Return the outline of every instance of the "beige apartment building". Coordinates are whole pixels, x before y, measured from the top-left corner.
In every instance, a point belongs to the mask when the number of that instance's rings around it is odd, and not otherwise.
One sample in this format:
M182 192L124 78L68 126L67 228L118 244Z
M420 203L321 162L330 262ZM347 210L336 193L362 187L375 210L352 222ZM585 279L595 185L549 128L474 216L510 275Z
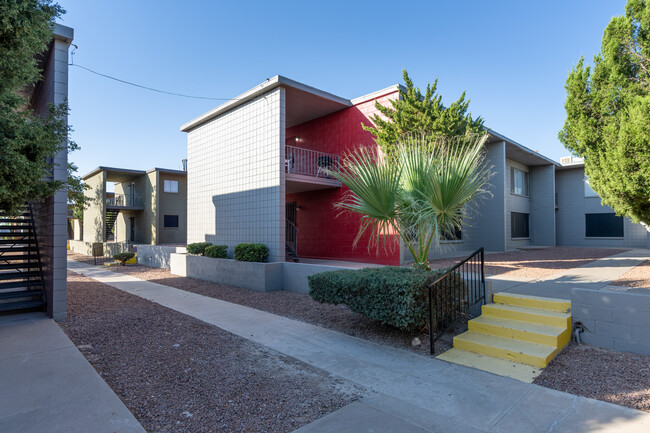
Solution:
M83 177L84 182L91 187L84 194L92 199L88 207L84 210L83 227L83 240L85 244L99 243L164 244L186 244L187 213L186 209L187 197L187 172L178 170L155 168L145 171L100 166ZM114 192L107 191L112 183Z

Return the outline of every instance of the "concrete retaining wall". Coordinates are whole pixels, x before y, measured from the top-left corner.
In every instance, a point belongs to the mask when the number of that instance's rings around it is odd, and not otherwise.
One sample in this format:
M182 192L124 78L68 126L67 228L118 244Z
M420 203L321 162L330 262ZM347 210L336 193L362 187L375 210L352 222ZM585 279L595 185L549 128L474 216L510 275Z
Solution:
M102 244L100 243L87 242L75 240L69 240L70 250L76 253L86 255L92 257L93 245L98 244Z
M169 259L171 274L185 276L198 279L260 291L268 291L285 290L300 293L309 293L307 277L317 273L351 268L311 264L283 262L263 263L240 262L230 259L220 259L176 253L171 253Z
M584 342L592 345L614 350L650 355L650 296L636 293L616 292L607 292L582 289L572 289L572 312L574 322L581 322L585 328L585 332L581 335Z
M146 266L160 268L170 269L170 255L174 253L185 253L185 247L154 245L141 244L143 245L136 245L138 256L137 260L139 264Z

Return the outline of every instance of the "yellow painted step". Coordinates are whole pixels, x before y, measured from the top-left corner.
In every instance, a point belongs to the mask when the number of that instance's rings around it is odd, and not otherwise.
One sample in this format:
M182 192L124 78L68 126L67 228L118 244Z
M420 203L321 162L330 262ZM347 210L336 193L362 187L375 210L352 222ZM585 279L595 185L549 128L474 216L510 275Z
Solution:
M567 313L571 312L571 301L563 299L525 295L508 293L504 292L500 292L493 295L493 301L497 303L520 306L524 307L535 308Z
M570 339L570 329L566 327L551 326L537 323L508 319L492 316L480 316L468 322L468 329L472 331L502 337L516 339L541 344L558 347L564 347Z
M541 309L502 304L487 304L482 306L482 314L487 316L504 318L508 319L525 321L553 326L564 327L571 327L571 314L569 313L546 310Z
M523 382L532 383L535 378L543 371L540 368L525 364L492 357L455 348L453 348L435 357L438 359L457 364L486 371L495 374L512 378Z
M464 350L497 358L518 362L542 368L546 366L555 356L559 352L559 348L551 346L538 344L517 340L469 331L454 337L454 348Z

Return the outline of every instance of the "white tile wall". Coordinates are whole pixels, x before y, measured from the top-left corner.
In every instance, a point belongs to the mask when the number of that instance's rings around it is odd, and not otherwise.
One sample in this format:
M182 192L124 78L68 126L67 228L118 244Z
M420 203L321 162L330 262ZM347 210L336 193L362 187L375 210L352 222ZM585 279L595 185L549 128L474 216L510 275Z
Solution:
M284 204L285 198L283 161L285 125L285 89L276 88L188 132L188 198L187 202L188 224L188 243L204 241L229 245L231 254L235 245L242 242L257 242L266 244L270 251L269 261L284 261Z

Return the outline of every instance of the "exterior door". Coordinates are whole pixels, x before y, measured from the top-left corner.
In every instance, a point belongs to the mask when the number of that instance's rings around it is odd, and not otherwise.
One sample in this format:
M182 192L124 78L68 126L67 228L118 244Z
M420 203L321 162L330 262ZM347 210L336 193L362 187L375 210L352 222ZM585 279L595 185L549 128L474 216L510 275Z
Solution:
M287 248L297 255L297 230L296 225L297 217L296 213L297 209L296 202L286 203L286 231L285 229L286 244Z
M130 234L129 239L131 242L135 242L135 217L130 217L129 220L130 230Z

